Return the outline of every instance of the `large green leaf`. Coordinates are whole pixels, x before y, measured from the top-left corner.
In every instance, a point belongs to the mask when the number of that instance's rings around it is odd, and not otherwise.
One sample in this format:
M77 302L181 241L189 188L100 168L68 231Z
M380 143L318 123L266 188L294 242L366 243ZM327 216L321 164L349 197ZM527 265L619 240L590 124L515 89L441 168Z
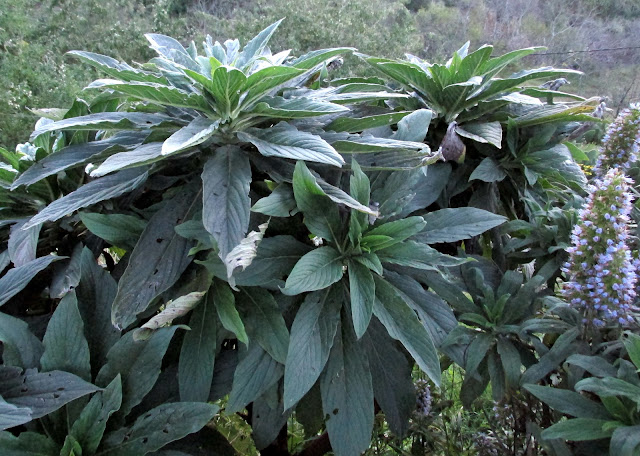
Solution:
M140 146L149 132L140 132L120 131L106 139L80 144L73 144L45 157L32 165L21 174L17 178L11 185L11 190L23 185L28 186L45 178L58 173L72 167L80 166L95 157L98 157L115 152L119 152Z
M107 356L107 362L100 370L95 380L96 384L107 387L119 374L122 380L122 406L116 413L120 421L129 414L134 407L139 404L152 388L158 379L163 358L176 329L176 326L159 329L146 341L134 341L133 332L128 332L112 347Z
M610 437L612 433L612 429L606 429L605 425L611 422L606 420L587 418L576 418L565 421L560 421L542 432L542 437L547 440L554 439L559 439L575 441L584 441L595 440Z
M38 338L32 334L26 322L22 320L4 313L0 312L0 340L3 349L2 354L2 360L4 365L25 368L37 368L43 349L42 344Z
M162 145L162 155L170 155L201 144L214 135L217 131L220 121L210 119L206 117L197 117L187 125L171 135Z
M62 130L146 130L150 128L174 128L178 126L175 119L165 115L131 112L105 112L75 117L47 124L36 130L32 133L31 138L35 138L41 134L53 131Z
M385 271L384 277L391 284L392 284L401 295L406 303L415 311L418 317L429 333L434 343L438 347L442 344L446 337L457 325L457 321L451 307L436 294L430 291L426 291L421 284L409 276L400 274L390 271Z
M372 250L378 250L387 248L396 244L418 233L425 228L425 222L423 218L418 216L410 217L385 223L377 226L364 234L362 241L363 248L365 245ZM376 239L382 240L382 237L386 237L385 241L380 242Z
M242 288L238 300L243 310L243 320L250 339L255 340L274 359L280 363L285 365L289 343L289 333L284 319L276 301L268 291L257 287Z
M398 348L377 319L373 319L368 330L362 339L370 368L375 399L379 404L392 431L397 437L403 437L407 432L409 425L409 419L416 406L416 398L415 389L411 377L412 365L402 351Z
M406 266L418 269L431 270L436 270L438 265L447 267L456 266L468 262L470 259L462 258L458 258L441 253L425 244L413 241L406 241L381 249L376 252L381 262L396 264L402 266Z
M41 225L35 225L28 229L22 229L27 220L23 220L11 226L8 242L8 250L10 259L14 266L18 267L36 259L36 252Z
M2 431L27 423L32 420L31 411L28 407L19 407L9 403L0 398L0 431ZM2 439L0 436L0 444L2 443Z
M146 221L134 215L116 214L103 214L97 213L81 212L79 215L82 222L91 233L100 238L115 246L129 250L133 250L137 241L147 225Z
M287 184L281 184L273 190L271 194L257 201L251 209L252 211L261 213L266 215L278 217L288 217L294 215L297 211L296 203L293 191L291 186Z
M349 260L348 265L350 298L352 319L355 332L358 339L365 333L371 319L375 297L375 282L369 268L353 260Z
M285 410L294 406L311 388L319 377L328 359L340 319L340 310L342 306L342 292L341 287L337 286L308 294L296 315L291 328L291 335L285 368L284 381L284 406Z
M225 258L232 249L239 244L246 234L248 228L251 202L249 196L249 185L251 181L251 167L247 156L236 147L222 147L206 162L202 173L203 189L203 222L204 226L217 242L221 258Z
M505 179L507 175L503 168L492 158L486 156L471 174L469 177L469 181L474 180L480 180L486 182L492 182L501 181Z
M575 386L576 391L588 391L605 397L610 396L622 396L630 399L640 405L640 386L635 385L621 379L608 377L600 379L591 377L579 381Z
M395 112L358 117L340 117L332 121L325 129L328 131L356 133L368 129L383 126L395 124L405 117L412 113L410 111L402 111L398 112Z
M423 216L426 223L425 229L418 235L413 238L419 241L427 244L449 242L455 242L473 237L479 235L488 230L504 223L507 219L504 217L481 209L469 207L449 209L442 209L428 213Z
M249 68L254 61L259 57L273 34L283 19L280 19L263 30L248 42L238 56L235 62L236 67L243 69Z
M232 111L236 109L240 98L240 90L244 85L247 78L243 72L234 68L226 66L221 66L213 70L210 88L215 101L216 112L225 120L231 116Z
M304 70L286 66L274 66L263 68L251 74L247 79L241 91L247 94L241 102L242 109L247 110L251 109L257 101L274 90L279 86L302 74Z
M529 392L555 410L569 415L574 417L585 418L591 418L607 420L611 418L605 407L598 403L590 400L580 394L573 391L550 387L529 384L522 386Z
M102 365L107 362L107 353L120 337L120 333L111 323L111 305L117 293L117 285L114 279L105 269L98 265L91 251L85 247L81 255L81 277L76 292L79 310L83 320L85 335L89 346L93 377L97 374Z
M111 57L91 52L74 50L66 54L74 56L91 65L112 77L129 82L133 81L153 83L166 84L167 80L165 78L152 73L136 69L123 62L119 62L115 59Z
M177 440L200 429L208 423L218 411L219 407L211 404L195 402L180 402L163 404L151 410L139 417L131 427L116 431L106 437L104 448L95 455L98 456L125 456L138 455L142 456L161 448L170 442Z
M640 425L633 426L618 427L612 434L610 446L610 454L618 456L634 456L638 454L638 449L640 449Z
M293 175L293 185L294 195L298 208L304 213L304 222L311 232L316 235L331 241L339 242L339 238L341 226L341 221L337 206L331 202L317 182L316 178L309 170L304 162L300 161L296 163Z
M159 210L151 218L132 253L127 268L119 282L117 295L112 306L112 321L118 328L124 328L135 321L137 314L144 311L155 298L174 284L191 261L188 253L193 243L177 234L173 228L182 221L190 219L189 215L197 210L200 203L199 195L195 193L193 188L183 188Z
M228 284L219 280L215 280L210 288L219 319L225 329L235 334L238 339L246 345L248 345L249 341L243 322L236 308L234 295Z
M376 300L374 304L374 314L386 328L391 337L400 341L422 369L436 385L440 384L441 375L438 355L433 342L429 334L419 321L415 313L402 298L395 288L383 279L374 276L376 287Z
M0 280L0 306L4 305L10 299L19 292L41 271L47 267L51 263L66 258L52 255L42 257L38 258L19 267L10 269Z
M105 200L114 198L131 191L138 187L145 182L148 176L146 169L130 169L118 172L118 173L94 180L82 186L76 190L51 203L28 221L24 228L28 228L47 221L55 221L77 210Z
M72 373L85 380L91 381L91 374L90 355L88 343L84 336L84 325L79 311L75 292L71 291L61 300L50 320L43 339L44 351L40 361L42 371L61 370Z
M280 379L284 372L284 366L276 361L265 351L258 344L251 344L245 353L240 355L240 359L234 374L233 385L225 411L230 414L241 411L246 405L255 400Z
M325 370L320 378L323 412L329 417L326 424L333 451L336 456L348 456L362 453L370 445L374 416L373 391L371 375L365 354L348 325L342 325L342 330L338 330L334 342Z
M348 111L348 108L342 106L334 103L318 101L310 98L306 98L302 97L287 99L280 97L263 97L250 114L254 116L258 116L269 117L275 119L294 119L320 116Z
M554 344L548 352L541 356L537 363L529 367L523 374L521 378L521 384L534 384L554 370L572 353L576 352L575 340L578 336L578 328L573 328L566 331L556 340Z
M282 122L277 125L268 129L250 129L245 132L238 132L238 138L245 142L249 142L256 146L259 152L265 156L271 156L329 164L340 167L344 162L341 156L325 141L319 136L297 130L294 126Z
M312 51L299 57L291 62L291 65L297 68L304 69L310 69L330 59L339 55L355 51L355 48L344 47L342 48L332 48Z
M57 443L46 436L36 432L23 432L17 437L8 432L0 432L0 446L5 452L5 456L58 456L60 449Z
M208 293L204 300L194 309L189 321L189 326L191 330L186 332L182 343L178 365L178 376L180 397L181 401L195 401L204 402L208 400L213 377L217 339L217 315L212 293Z
M343 259L341 254L333 248L328 246L324 246L313 250L302 257L295 265L287 279L285 286L281 291L285 294L290 295L294 295L309 291L314 291L323 289L340 280L343 274Z
M164 158L161 153L163 143L157 142L151 142L143 145L133 150L121 152L109 156L106 160L90 173L91 177L100 177L122 169L133 168L151 164Z
M99 390L99 388L68 372L56 371L40 373L33 369L22 370L14 367L0 366L0 396L7 402L16 406L30 409L32 419L40 418L58 409L73 400Z
M122 401L122 386L119 374L113 380L104 390L94 395L73 424L69 433L80 445L83 450L90 454L95 453L101 441L105 431L109 417L120 408Z
M113 90L130 96L138 99L162 105L196 109L201 111L213 113L213 111L203 96L198 94L184 91L176 87L155 83L131 82L125 82L114 80L96 80L88 87L93 88L97 87Z

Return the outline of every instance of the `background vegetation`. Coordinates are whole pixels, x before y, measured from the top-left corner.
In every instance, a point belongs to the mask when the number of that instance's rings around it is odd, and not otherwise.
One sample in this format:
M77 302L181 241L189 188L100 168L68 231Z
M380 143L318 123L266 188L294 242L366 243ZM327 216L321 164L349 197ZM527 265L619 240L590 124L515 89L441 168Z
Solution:
M0 0L0 111L0 145L12 149L24 140L38 118L27 109L69 106L75 93L96 77L94 70L63 54L71 49L81 49L113 56L121 60L142 62L151 57L142 33L155 32L170 35L185 43L193 39L198 44L207 33L221 41L232 35L244 42L268 24L287 16L272 42L273 49L291 48L301 54L312 49L335 46L352 46L369 55L398 58L409 52L431 61L443 61L468 39L474 49L485 43L493 44L497 53L535 45L547 46L549 54L529 56L520 63L528 67L551 65L578 69L586 74L571 80L570 90L585 96L606 96L610 107L621 106L640 96L640 82L637 76L640 65L640 3L634 0L446 0L297 0L101 0ZM351 64L348 71L362 73L359 66ZM588 52L577 51L612 48L624 49Z

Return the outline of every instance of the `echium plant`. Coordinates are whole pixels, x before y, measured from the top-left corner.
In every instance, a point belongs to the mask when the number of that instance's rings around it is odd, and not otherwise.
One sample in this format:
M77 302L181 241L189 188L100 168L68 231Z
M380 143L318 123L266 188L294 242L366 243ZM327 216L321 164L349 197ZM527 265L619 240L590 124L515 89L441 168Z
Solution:
M630 179L625 176L621 170L613 168L602 179L597 179L588 188L590 192L584 209L579 212L580 219L573 229L572 238L573 244L568 250L570 257L563 269L569 280L564 284L563 294L571 304L582 311L585 323L598 327L604 326L606 321L625 324L633 320L628 312L636 295L635 286L637 280L638 260L632 260L630 249L627 244L629 215L632 205L632 197L629 191Z
M620 168L627 171L636 160L639 150L640 136L640 105L631 105L629 109L624 110L615 120L610 126L603 140L603 148L594 169L594 175L599 178L605 175L610 168Z

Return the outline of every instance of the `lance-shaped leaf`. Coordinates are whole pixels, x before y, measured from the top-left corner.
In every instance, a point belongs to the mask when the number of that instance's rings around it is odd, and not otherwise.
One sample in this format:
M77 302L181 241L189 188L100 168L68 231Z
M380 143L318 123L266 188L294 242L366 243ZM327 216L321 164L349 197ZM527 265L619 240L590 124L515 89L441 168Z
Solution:
M105 73L114 78L129 82L133 81L154 83L163 84L168 84L166 78L149 72L136 69L123 62L119 62L115 59L111 57L91 52L74 50L66 54L76 57L100 70Z
M195 401L204 402L208 400L212 383L215 361L217 328L218 324L216 311L211 292L194 310L189 321L190 331L186 332L182 343L178 365L178 378L180 397L181 401Z
M47 156L35 163L21 174L11 185L11 190L23 185L30 185L44 178L55 174L66 169L82 165L93 158L116 152L127 150L141 145L144 139L148 136L148 132L141 132L121 131L106 139L80 144L74 144L66 147L59 151Z
M234 295L228 284L219 280L215 279L209 291L212 295L220 321L225 329L235 334L238 339L246 345L248 345L249 341L243 322L236 308Z
M215 134L218 128L220 121L211 119L204 117L196 117L193 121L170 136L162 145L162 155L168 155L176 153L201 144L207 140Z
M3 348L2 357L4 365L26 368L33 368L37 367L43 350L42 344L38 338L32 334L26 322L4 313L0 313L0 340Z
M55 371L44 373L39 373L34 369L23 370L19 368L0 366L0 395L5 401L18 407L23 407L31 410L32 419L40 418L58 409L73 400L101 389L81 379L75 375L67 372Z
M328 131L356 133L368 129L383 126L396 124L402 119L411 113L411 111L402 111L398 112L395 112L358 117L340 117L332 121L325 129Z
M422 243L413 241L405 241L376 251L376 255L379 257L380 261L418 269L431 270L435 270L438 266L453 267L471 261L469 258L458 258L444 254Z
M259 344L274 359L280 363L285 365L290 337L285 321L276 301L269 291L256 287L246 287L238 297L238 302L242 310L244 323L249 336Z
M107 356L107 362L100 370L95 380L96 384L107 386L120 374L122 381L122 406L116 413L120 421L129 414L133 407L139 404L152 388L156 382L160 373L163 358L177 327L174 326L157 330L147 341L134 341L132 332L127 333L112 347Z
M494 122L466 123L462 126L456 126L456 133L461 136L468 138L481 143L488 143L493 145L499 149L501 148L502 138L502 127L500 123L496 121Z
M93 377L97 374L100 367L106 363L108 350L120 339L120 333L111 323L110 317L111 305L117 293L117 285L115 280L106 270L99 266L91 251L86 247L82 249L81 260L81 275L80 282L76 290L78 306L84 325L86 338L89 346Z
M304 162L300 161L296 164L293 176L293 187L295 199L298 207L304 214L304 223L312 233L326 239L336 242L339 240L339 231L341 227L341 223L337 206L331 202L325 193L318 184L316 178L307 167Z
M261 213L266 215L278 217L288 217L297 214L297 207L293 191L291 186L287 184L281 184L275 188L271 194L257 201L251 209L252 211Z
M139 328L134 331L133 338L137 341L149 339L154 331L164 326L168 326L174 319L187 314L190 311L198 304L206 292L202 292L196 291L180 297L174 300L169 300L165 305L163 310L152 318Z
M369 363L375 398L379 404L392 431L398 437L404 436L409 426L409 418L415 409L416 401L415 387L411 378L412 365L404 354L394 343L378 320L373 319L368 330L362 339Z
M348 264L350 298L352 318L355 332L358 339L365 333L371 319L375 297L375 282L369 268L356 261L350 260Z
M321 290L340 280L343 274L343 259L341 254L333 248L328 246L324 246L313 250L302 257L295 265L287 279L285 286L281 291L285 294L290 295L294 295L309 291Z
M213 110L202 95L187 92L172 86L165 85L154 83L128 82L128 83L116 80L105 80L99 79L90 84L88 88L100 88L111 89L138 99L162 105L196 109L201 111L213 113Z
M192 188L185 188L169 201L151 218L132 253L127 267L119 283L118 292L112 306L112 321L118 328L124 328L135 321L137 314L145 310L153 299L173 285L192 260L187 254L194 243L178 235L173 228L183 220L188 220L191 214L198 209L201 200Z
M157 142L142 145L134 150L117 153L110 156L94 170L89 174L93 177L100 177L118 170L143 166L151 164L164 158L161 152L163 143Z
M0 431L8 429L27 423L32 420L31 411L28 407L19 407L9 403L0 398ZM0 439L0 444L3 442Z
M174 118L160 114L156 114L132 112L105 112L70 118L55 122L49 123L34 131L31 136L32 139L44 133L60 130L145 130L152 128L174 128L180 125Z
M26 229L41 223L49 221L55 221L77 210L105 200L114 198L133 190L146 181L148 174L146 169L131 169L129 170L124 170L112 175L97 179L86 184L50 204L27 222L23 228Z
M4 305L5 303L24 288L36 274L46 268L50 263L67 258L50 255L38 258L17 268L10 269L4 276L0 278L0 306Z
M423 218L419 216L414 216L403 219L385 223L380 225L365 233L362 240L362 244L373 250L378 250L390 247L418 233L424 228L426 224Z
M91 233L113 245L119 247L129 250L133 250L137 241L147 225L146 221L134 215L116 214L106 214L83 212L79 214L82 222Z
M360 454L370 446L374 417L373 391L371 375L366 355L352 333L351 328L342 326L342 332L338 329L326 368L320 380L323 412L329 417L326 424L332 448L336 456L346 456Z
M283 19L280 19L263 30L246 44L242 51L239 54L236 60L235 65L239 68L244 69L249 67L261 54L273 34Z
M342 153L353 154L366 154L378 152L391 151L396 152L405 150L418 151L429 151L429 147L422 143L409 141L403 141L395 139L379 138L368 134L366 135L351 135L342 137L338 136L330 139L332 145L338 151Z
M488 230L504 223L507 219L504 217L481 209L469 207L464 208L444 209L428 213L423 216L426 223L426 227L419 235L415 236L416 240L429 244L433 243L454 242L470 238L479 235Z
M203 222L205 229L216 239L219 249L220 256L223 260L244 238L248 228L251 202L249 196L249 185L251 181L251 166L248 158L238 147L220 147L213 156L206 161L202 174L203 188Z
M11 226L8 244L8 248L9 256L15 267L18 267L36 259L36 251L41 225L35 225L28 229L24 230L22 228L26 223L26 219Z
M216 110L224 119L229 118L233 110L237 108L240 97L240 90L244 85L246 81L246 77L244 73L238 69L226 66L220 66L213 71L210 87L211 93L215 99L215 106Z
M503 168L492 158L486 157L476 168L469 177L469 181L474 180L480 180L486 182L492 182L501 181L505 179L507 175Z
M236 368L233 381L233 385L226 408L226 412L230 414L242 410L246 405L260 397L269 387L273 385L282 377L284 370L284 366L276 361L265 351L258 344L252 344L241 358Z
M219 410L218 406L206 403L186 402L162 404L140 416L130 428L121 429L105 437L105 445L98 455L103 456L123 456L138 455L142 456L159 449L171 442L182 438L199 430L209 422Z
M114 378L114 379L105 389L92 397L72 426L69 433L80 445L83 450L91 454L96 451L103 437L109 417L120 408L122 401L122 387L120 374Z
M339 188L328 183L319 177L315 178L319 188L320 187L327 197L338 204L342 204L358 211L369 215L375 217L379 216L377 210L371 208L367 205L360 202Z
M276 88L281 85L304 73L304 70L286 66L270 66L261 69L251 74L247 79L241 91L247 93L241 103L242 110L248 110L252 108L256 102Z
M252 231L235 247L228 253L224 260L227 271L227 279L231 287L235 289L235 281L233 277L233 273L236 268L241 267L243 271L250 265L257 254L258 247L269 224L268 222L258 226L258 231Z
M91 379L91 371L89 347L84 335L84 325L79 311L75 292L71 291L61 300L50 320L43 340L44 352L40 361L42 371L61 370L72 373L87 381Z
M611 417L604 406L585 397L577 392L555 388L529 384L522 386L529 392L555 410L576 417L586 418L609 419Z
M355 51L355 48L343 47L345 48L332 48L312 51L299 57L291 62L291 65L297 68L306 69L310 69L334 57Z
M281 97L263 97L250 114L256 116L263 116L278 119L294 119L321 116L329 114L334 114L348 111L348 108L342 106L334 103L318 101L310 98L299 97L288 99Z
M400 341L415 360L419 366L431 379L436 385L440 384L441 375L438 355L430 335L418 319L415 313L402 298L395 288L383 279L374 276L376 287L376 300L374 304L374 314L382 323L391 337Z
M344 162L341 156L335 151L333 147L317 135L297 130L294 126L282 122L277 125L268 129L250 129L245 132L239 132L237 137L243 141L252 143L262 155L324 163L340 167Z
M559 422L544 430L542 436L545 440L558 439L577 441L585 441L601 439L610 437L614 429L607 426L612 421L608 420L587 418L577 418Z
M291 328L291 335L285 368L284 381L284 410L291 408L308 392L319 377L327 361L334 339L340 318L340 309L342 305L342 290L338 286L308 294L297 313Z
M12 456L51 456L58 455L60 450L59 445L54 441L48 437L40 433L27 431L22 433L17 437L8 432L0 432L0 447Z

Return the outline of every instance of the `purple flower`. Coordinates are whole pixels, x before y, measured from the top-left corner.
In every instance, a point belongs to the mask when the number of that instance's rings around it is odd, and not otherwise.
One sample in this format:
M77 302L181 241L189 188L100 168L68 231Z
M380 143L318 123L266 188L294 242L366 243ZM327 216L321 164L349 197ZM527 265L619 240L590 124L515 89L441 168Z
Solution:
M617 324L622 320L629 322L628 311L636 296L636 284L640 261L632 259L631 253L627 245L629 216L632 208L632 198L628 188L632 182L620 168L612 168L606 175L596 180L590 190L585 206L580 213L580 219L572 231L572 246L567 249L569 259L562 269L567 279L561 293L573 306L580 310L585 320L595 328L604 326L607 322ZM612 201L619 201L615 211L612 211Z
M594 174L596 178L602 178L610 168L618 168L622 170L629 169L631 164L637 160L640 140L640 106L636 105L632 105L629 109L624 110L615 120L610 126L603 140L603 148L594 168ZM615 210L612 203L611 210Z

